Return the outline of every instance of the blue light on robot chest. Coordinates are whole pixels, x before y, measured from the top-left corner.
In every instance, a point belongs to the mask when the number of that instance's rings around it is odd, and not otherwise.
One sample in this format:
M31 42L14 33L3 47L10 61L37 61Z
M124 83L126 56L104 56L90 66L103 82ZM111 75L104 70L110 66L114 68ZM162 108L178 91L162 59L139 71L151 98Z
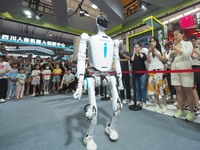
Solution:
M104 43L104 58L106 58L107 54L107 43Z

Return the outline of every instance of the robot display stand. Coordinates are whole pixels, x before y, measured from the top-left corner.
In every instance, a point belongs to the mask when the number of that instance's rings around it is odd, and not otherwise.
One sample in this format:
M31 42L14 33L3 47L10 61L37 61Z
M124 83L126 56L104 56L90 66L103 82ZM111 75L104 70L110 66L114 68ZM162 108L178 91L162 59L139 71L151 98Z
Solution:
M107 29L107 19L104 15L100 15L96 17L96 22L98 29L98 33L95 35L89 36L85 33L81 34L80 38L80 42L78 51L77 70L78 85L76 91L73 95L75 99L80 99L83 91L83 87L88 90L89 102L84 108L85 112L85 115L88 120L89 126L87 130L83 141L86 146L86 150L96 150L97 146L93 139L93 130L97 123L97 116L98 112L95 94L95 87L99 87L100 85L105 86L109 85L112 97L112 107L113 111L112 114L112 118L105 128L105 131L110 139L115 142L118 138L118 134L116 130L116 123L120 115L122 110L122 106L121 102L116 85L117 81L115 76L110 76L108 72L112 67L114 61L117 76L118 80L118 89L121 90L123 89L121 68L119 58L119 40L113 40L105 34L105 29ZM86 50L88 44L88 53L90 65L91 66L90 71L92 74L91 76L84 79L85 68L86 56Z
M135 78L136 74L135 70L132 71L133 77L133 83L134 97L134 104L129 106L129 109L133 111L138 111L142 109L142 107L138 105L137 106L136 93L136 83Z

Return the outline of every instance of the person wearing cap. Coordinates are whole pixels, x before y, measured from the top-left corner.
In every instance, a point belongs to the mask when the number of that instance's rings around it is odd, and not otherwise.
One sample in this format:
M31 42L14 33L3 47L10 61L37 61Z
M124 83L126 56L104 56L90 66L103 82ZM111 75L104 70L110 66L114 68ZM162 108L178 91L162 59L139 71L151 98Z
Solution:
M0 55L0 103L6 102L5 101L5 100L7 92L7 78L6 74L11 70L11 68L9 64L9 63L4 61L6 57L5 55L1 54Z

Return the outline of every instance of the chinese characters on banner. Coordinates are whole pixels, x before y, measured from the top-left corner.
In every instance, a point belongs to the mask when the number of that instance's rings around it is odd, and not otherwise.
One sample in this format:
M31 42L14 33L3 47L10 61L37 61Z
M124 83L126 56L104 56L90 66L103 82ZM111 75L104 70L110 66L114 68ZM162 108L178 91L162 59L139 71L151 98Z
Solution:
M15 42L15 41L20 43L24 43L36 45L41 45L48 46L57 47L64 48L66 47L64 43L56 42L52 41L48 41L44 40L31 38L23 37L16 36L3 34L1 36L0 34L0 39L3 40L12 41L10 42Z

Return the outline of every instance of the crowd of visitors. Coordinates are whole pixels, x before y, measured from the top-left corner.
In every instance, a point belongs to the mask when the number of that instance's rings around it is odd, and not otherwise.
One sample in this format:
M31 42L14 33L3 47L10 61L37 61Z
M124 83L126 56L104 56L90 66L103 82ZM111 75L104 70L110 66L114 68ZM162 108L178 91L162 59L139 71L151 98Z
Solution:
M161 73L167 70L181 70L200 69L200 44L197 43L197 38L193 35L189 36L188 39L184 39L184 34L182 30L178 29L179 30L174 31L174 41L169 41L169 40L162 45L157 37L151 37L149 41L149 46L147 50L142 47L140 43L135 43L132 50L130 54L124 53L125 55L129 57L131 67L130 67L132 71L136 71L136 75L132 80L136 80L136 96L137 104L142 106L143 110L147 107L146 103L147 99L153 97L155 106L153 111L165 113L168 109L167 104L167 99L171 102L173 101L178 110L174 115L175 118L184 118L189 121L193 121L195 119L195 115L200 115L199 99L200 95L199 88L200 80L199 72L170 73ZM137 73L137 71L141 71L145 72L147 70L152 72L150 73ZM185 113L185 109L190 112L186 115ZM162 100L162 105L160 105L160 97ZM124 63L124 60L121 60L121 63ZM129 87L126 84L125 87ZM126 100L122 100L123 103Z
M22 56L15 57L11 55L6 55L0 54L0 84L1 88L0 93L0 102L4 102L13 98L20 99L25 96L29 96L44 95L51 93L55 93L65 91L74 91L76 87L76 76L75 78L76 70L76 63L73 59L63 60L59 61L58 58L54 60L51 56L46 59L43 59L39 56L32 58L32 54L29 54L28 57L23 58Z
M139 42L134 44L133 50L130 53L120 49L119 54L122 71L129 71L129 69L136 71L136 76L132 80L136 80L136 94L138 105L141 105L145 110L147 106L146 102L149 96L154 97L155 106L154 111L160 111L163 113L167 112L167 97L174 100L175 104L178 109L174 116L176 118L186 117L187 121L193 121L196 115L200 114L199 104L200 90L200 72L172 73L156 73L156 71L190 69L200 69L200 47L197 42L197 38L193 35L188 37L188 41L184 40L184 34L182 30L176 30L174 33L174 45L170 40L162 45L157 37L151 37L149 41L149 46L145 50ZM33 54L30 54L25 58L21 56L15 57L11 55L6 55L0 54L0 101L1 103L11 99L20 99L26 96L46 95L52 93L58 93L68 91L73 93L76 89L77 80L76 77L76 69L77 61L69 57L67 60L60 58L53 59L55 58L50 57L43 59L39 56L33 58ZM125 89L120 91L120 96L124 104L131 102L131 90L132 86L129 73L124 73L122 77ZM137 71L148 71L155 71L152 73L137 73ZM185 109L189 109L189 113L185 116ZM163 100L161 105L160 102L159 97Z

